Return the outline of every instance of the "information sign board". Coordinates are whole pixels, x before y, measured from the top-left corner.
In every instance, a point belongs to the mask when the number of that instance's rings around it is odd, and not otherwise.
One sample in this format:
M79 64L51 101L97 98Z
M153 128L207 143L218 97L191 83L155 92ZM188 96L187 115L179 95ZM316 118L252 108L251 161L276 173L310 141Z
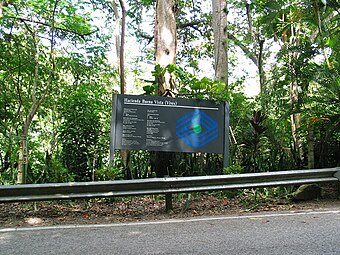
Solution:
M227 138L225 128L226 109L225 104L215 104L209 101L203 100L149 96L118 95L114 95L111 128L111 143L112 149L144 150L157 151L190 152L221 153L225 153L225 145Z

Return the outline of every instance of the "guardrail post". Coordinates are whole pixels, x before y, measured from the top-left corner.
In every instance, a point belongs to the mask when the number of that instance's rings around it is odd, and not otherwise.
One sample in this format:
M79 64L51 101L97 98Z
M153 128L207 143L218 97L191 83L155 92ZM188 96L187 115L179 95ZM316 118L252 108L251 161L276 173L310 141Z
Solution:
M173 209L172 198L172 193L166 193L165 195L166 209L165 207L166 212L168 212L172 210Z

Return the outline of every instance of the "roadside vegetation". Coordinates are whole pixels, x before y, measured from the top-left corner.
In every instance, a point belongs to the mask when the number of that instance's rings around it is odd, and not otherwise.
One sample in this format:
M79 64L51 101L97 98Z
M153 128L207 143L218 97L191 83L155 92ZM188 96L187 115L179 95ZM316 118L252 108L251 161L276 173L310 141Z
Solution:
M340 29L340 5L338 1L318 0L243 1L239 0L221 1L194 0L164 1L171 6L173 20L165 17L158 7L165 2L160 0L105 0L0 0L0 184L39 183L149 178L156 176L155 153L148 151L117 152L113 166L109 164L109 143L112 94L117 93L160 95L175 93L177 97L204 99L230 103L230 166L224 170L222 155L197 153L175 153L172 160L173 176L186 176L249 173L284 170L322 168L340 166ZM252 200L252 206L268 197L286 198L296 187L251 191L238 191L234 195L241 204ZM176 56L165 64L161 60L165 53L154 46L166 37L154 32L160 24L174 28L171 32L177 44L169 51ZM218 31L216 21L225 19L229 13L224 29ZM258 94L249 95L244 92L250 88L258 89ZM224 52L218 51L218 41L223 42ZM225 8L220 10L214 5L216 1ZM218 206L225 206L220 198ZM226 60L217 62L219 58Z

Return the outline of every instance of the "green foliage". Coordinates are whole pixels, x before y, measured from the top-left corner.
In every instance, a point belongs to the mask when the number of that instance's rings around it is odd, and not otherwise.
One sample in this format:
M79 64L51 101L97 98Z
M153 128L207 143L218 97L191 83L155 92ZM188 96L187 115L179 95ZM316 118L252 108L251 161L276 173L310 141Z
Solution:
M155 95L157 90L156 86L152 85L145 85L147 86L143 86L143 90L146 92L143 94L148 95Z
M63 165L57 158L47 158L51 156L47 155L45 158L35 159L39 165L35 164L29 165L28 174L27 179L28 177L28 183L52 183L73 182L75 179L75 175L66 168Z
M330 156L339 151L338 142L335 137L339 137L339 129L337 128L339 108L339 85L337 81L339 67L338 64L339 40L337 23L340 16L331 14L339 7L328 1L317 1L311 5L309 1L254 1L254 7L258 14L258 21L266 37L274 36L275 40L279 42L281 47L279 54L275 56L277 61L272 70L271 79L267 81L266 91L261 95L262 107L266 108L269 122L269 132L271 143L270 157L272 162L280 162L276 167L292 169L307 166L307 154L308 150L307 133L313 130L315 137L315 149L313 153L315 157L315 167L322 167L339 165L339 161ZM302 123L298 129L298 135L303 143L304 159L301 166L296 160L296 150L290 145L294 142L291 135L290 118L291 114L300 114ZM292 83L298 84L297 102L292 104ZM321 155L329 155L330 157L325 158ZM323 154L322 150L327 150L327 153ZM325 130L323 126L329 126ZM276 169L274 164L271 168Z
M226 97L226 85L219 81L215 81L206 77L200 79L190 73L185 71L182 67L174 64L171 64L165 67L161 67L160 65L156 65L152 74L154 77L158 77L162 75L166 72L168 72L175 75L179 92L178 95L182 97L191 98L212 100L218 102L225 101ZM150 86L145 86L144 91L150 89Z
M122 164L120 167L115 165L115 166L110 167L105 165L100 168L96 170L96 180L99 181L112 180L116 180L123 179L124 176L122 175L123 171L123 169Z
M8 171L0 172L0 185L16 184L15 183L17 172L15 171L10 171L6 170Z
M242 166L238 165L232 165L226 168L224 168L224 174L240 174L244 172L244 170Z
M71 173L75 175L75 180L80 181L88 181L92 179L93 171L102 164L103 150L108 145L103 144L100 138L103 131L103 122L102 115L103 111L108 110L102 107L106 104L101 101L103 98L101 94L102 92L99 87L88 85L82 85L72 94L68 96L62 106L62 116L64 119L61 126L61 131L60 138L62 145L62 150L61 155L62 161L65 166Z
M87 105L79 98L83 97L90 102L97 97L101 98L88 104L101 110L92 114L99 117L100 123L109 125L110 97L115 72L107 62L106 53L109 48L107 43L110 38L109 29L99 30L91 8L102 7L95 12L104 12L108 5L101 4L96 1L70 0L30 0L26 1L10 1L3 7L3 16L0 21L0 120L0 172L2 177L6 176L7 181L14 182L18 160L18 153L20 138L26 121L33 108L37 106L37 112L33 111L32 122L28 129L28 181L34 183L64 181L72 181L74 176L61 162L60 155L60 149L63 145L63 139L59 140L58 133L62 121L65 130L64 108L60 106L72 101L68 96L75 98L74 92L83 84L91 84L100 88L90 96L85 96L86 92L78 94L79 104ZM94 166L102 164L107 158L108 143L104 136L109 130L100 129L100 133L95 135L97 140L103 145L100 149L88 148L95 157L87 157L86 165L90 165L92 170ZM94 121L99 120L89 116ZM67 120L70 121L71 112Z

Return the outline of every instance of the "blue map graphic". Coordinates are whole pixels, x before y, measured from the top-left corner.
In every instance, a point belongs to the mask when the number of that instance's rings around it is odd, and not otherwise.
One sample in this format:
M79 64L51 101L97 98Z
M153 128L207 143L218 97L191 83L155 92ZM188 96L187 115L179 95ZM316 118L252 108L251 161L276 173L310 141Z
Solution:
M182 117L176 121L176 135L184 141L188 145L197 148L199 148L209 143L214 140L218 137L218 123L214 120L206 113L200 110L196 109Z

